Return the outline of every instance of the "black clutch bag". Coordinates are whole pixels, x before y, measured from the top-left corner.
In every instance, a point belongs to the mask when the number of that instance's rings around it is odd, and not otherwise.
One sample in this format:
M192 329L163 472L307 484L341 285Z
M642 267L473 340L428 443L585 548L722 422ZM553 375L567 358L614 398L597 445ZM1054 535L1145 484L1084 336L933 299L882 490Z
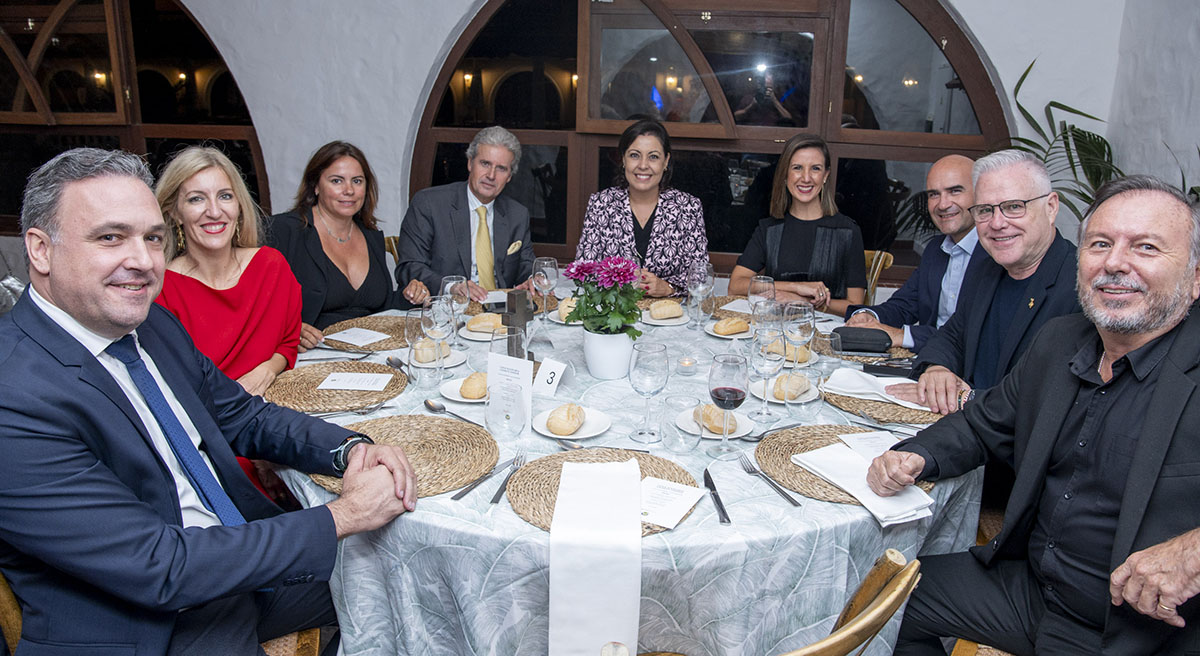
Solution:
M842 326L832 330L841 337L841 346L843 351L878 353L887 353L891 347L891 337L885 332L880 329Z

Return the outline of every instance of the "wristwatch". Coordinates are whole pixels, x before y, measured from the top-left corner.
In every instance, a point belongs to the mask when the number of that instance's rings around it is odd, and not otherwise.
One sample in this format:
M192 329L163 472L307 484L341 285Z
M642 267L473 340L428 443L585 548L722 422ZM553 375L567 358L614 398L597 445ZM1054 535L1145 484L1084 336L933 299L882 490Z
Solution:
M360 433L356 433L346 438L337 448L331 450L333 467L338 474L344 474L348 464L347 460L348 455L353 447L359 444L374 444L374 441L369 437Z

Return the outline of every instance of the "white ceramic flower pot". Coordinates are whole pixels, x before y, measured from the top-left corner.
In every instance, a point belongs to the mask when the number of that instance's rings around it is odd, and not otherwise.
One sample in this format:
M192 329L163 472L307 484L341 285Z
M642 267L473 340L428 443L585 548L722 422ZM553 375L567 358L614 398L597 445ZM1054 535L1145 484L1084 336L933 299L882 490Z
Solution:
M585 360L590 375L598 379L606 380L623 378L627 376L633 351L633 339L624 333L613 335L599 334L585 330L583 341Z

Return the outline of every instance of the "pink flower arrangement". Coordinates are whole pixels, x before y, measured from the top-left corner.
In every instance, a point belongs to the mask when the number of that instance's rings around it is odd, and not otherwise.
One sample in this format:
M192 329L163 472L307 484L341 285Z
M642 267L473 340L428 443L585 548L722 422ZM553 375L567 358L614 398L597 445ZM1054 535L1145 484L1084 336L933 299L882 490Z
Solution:
M642 334L632 326L641 315L636 303L644 296L644 291L633 284L637 281L637 264L629 259L618 257L609 257L597 262L577 260L566 267L565 276L577 282L575 295L578 299L575 309L566 317L567 321L582 321L586 330L601 334L613 334L624 333L635 339Z

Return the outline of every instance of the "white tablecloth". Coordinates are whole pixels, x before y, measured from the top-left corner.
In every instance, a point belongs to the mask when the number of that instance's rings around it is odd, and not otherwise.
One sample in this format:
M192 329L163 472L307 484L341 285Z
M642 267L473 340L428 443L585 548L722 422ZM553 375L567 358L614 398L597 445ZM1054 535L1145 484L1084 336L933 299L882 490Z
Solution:
M827 636L849 593L885 548L896 548L909 558L963 550L974 545L982 471L939 483L931 493L936 502L932 518L884 529L861 507L807 500L796 509L733 461L714 461L701 452L709 443L706 439L694 453L680 457L652 444L651 452L679 463L699 480L708 465L734 523L722 527L707 496L675 530L644 538L639 651L676 651L690 656L779 654ZM490 514L488 501L503 477L498 475L458 502L449 493L419 500L418 509L374 533L352 536L341 543L331 585L340 620L345 655L439 654L542 655L548 651L548 534L518 518L505 498ZM572 363L576 375L559 388L557 399L534 398L535 414L571 399L609 414L614 424L608 432L583 444L643 448L625 437L641 419L643 403L625 380L599 381L589 376L582 356L582 328L547 324L554 350L534 348L539 358L547 356ZM639 327L647 333L641 339L666 343L674 362L680 355L728 348L729 342L681 327ZM366 417L342 416L332 420L342 424L399 413L425 414L422 401L439 393L409 388L382 410ZM518 446L525 447L531 459L561 450L552 440L528 432L515 441L500 444L500 460L510 458ZM282 474L304 505L327 503L334 496L295 471ZM706 365L694 377L672 376L665 394L683 393L707 400ZM868 654L891 654L899 622L898 615L871 645ZM446 404L482 423L483 405ZM818 423L847 423L834 408L825 407ZM748 412L760 400L750 397L742 409ZM453 370L459 377L471 371L465 364ZM472 342L472 353L482 352L487 345ZM484 366L477 354L467 361ZM738 442L752 452L754 444Z

